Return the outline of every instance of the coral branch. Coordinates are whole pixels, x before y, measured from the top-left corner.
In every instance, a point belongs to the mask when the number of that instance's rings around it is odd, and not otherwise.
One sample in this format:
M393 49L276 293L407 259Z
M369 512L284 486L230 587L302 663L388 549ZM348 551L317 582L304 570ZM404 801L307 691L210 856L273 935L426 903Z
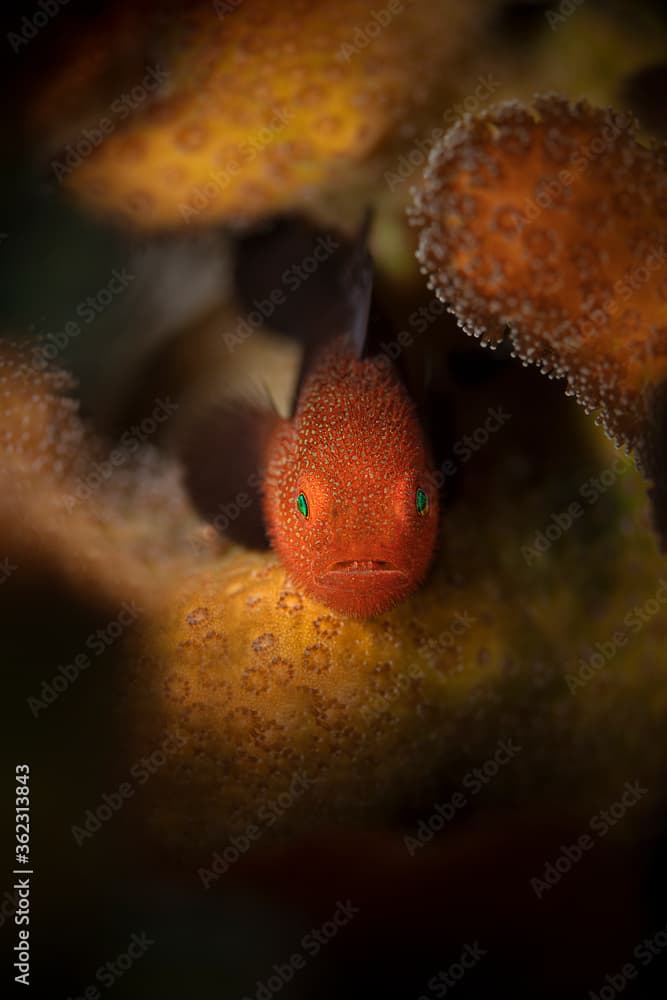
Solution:
M637 123L629 115L549 96L536 98L531 107L507 102L455 126L431 155L422 189L415 194L411 220L420 228L419 259L439 297L447 302L465 330L492 346L500 340L508 323L515 354L553 376L564 376L567 388L587 410L598 410L606 431L619 442L636 449L646 469L649 420L655 390L667 376L667 181L664 148L648 148L637 142Z
M242 3L195 3L160 20L158 3L144 28L148 50L158 56L133 87L125 88L91 129L70 137L53 166L58 178L89 207L141 227L200 225L219 219L249 219L302 201L340 176L341 170L363 161L425 102L445 60L469 37L477 4L463 11L459 5L430 2L414 8L408 18L403 4L391 4L379 11L367 0L296 2L279 6L265 0L246 0Z

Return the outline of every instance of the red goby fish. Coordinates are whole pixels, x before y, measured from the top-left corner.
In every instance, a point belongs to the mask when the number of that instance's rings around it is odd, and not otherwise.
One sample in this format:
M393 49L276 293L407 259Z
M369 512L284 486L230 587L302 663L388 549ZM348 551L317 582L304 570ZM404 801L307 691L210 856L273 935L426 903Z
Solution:
M373 297L373 267L366 243L368 220L355 241L327 234L326 241L307 230L307 247L321 247L321 264L305 286L284 297L284 309L273 314L269 321L274 330L301 336L306 342L303 366L290 419L239 403L218 414L195 437L200 458L190 463L187 477L195 503L219 528L243 544L252 544L249 523L255 519L261 504L252 502L219 521L214 511L230 512L235 506L218 500L241 496L258 482L265 533L296 587L339 612L364 618L387 611L414 591L423 580L433 556L438 526L439 501L431 458L417 410L395 366L384 351L373 348L378 316ZM243 267L237 267L237 284L248 303L269 302L272 290L280 287L281 275L303 273L304 232L290 220L274 231L250 238L241 251ZM285 243L289 248L289 260L300 260L297 271L285 269ZM214 483L221 469L236 482ZM211 451L221 459L211 464Z
M415 406L385 355L359 359L344 336L329 346L304 381L293 419L281 421L271 436L266 450L263 483L263 509L272 545L297 586L339 612L362 617L379 614L406 598L424 578L434 551L438 519L438 494L433 484L433 470Z
M407 597L422 582L433 556L438 524L438 498L430 456L415 406L386 352L373 352L369 337L374 268L367 248L368 216L356 240L341 247L347 264L338 271L340 308L333 307L333 326L343 327L324 347L307 353L292 419L280 421L270 435L263 456L262 501L267 532L272 545L297 586L339 612L364 617L382 613Z

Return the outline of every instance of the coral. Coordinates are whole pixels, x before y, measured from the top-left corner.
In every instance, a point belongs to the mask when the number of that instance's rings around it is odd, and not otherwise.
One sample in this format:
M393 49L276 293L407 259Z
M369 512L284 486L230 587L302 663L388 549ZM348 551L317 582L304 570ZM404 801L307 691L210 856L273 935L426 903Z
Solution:
M81 421L70 375L48 366L40 349L27 350L2 343L0 350L0 412L2 417L0 483L0 534L3 540L3 554L16 569L17 584L53 575L69 586L77 599L94 598L113 607L134 596L148 607L152 604L154 564L178 566L186 555L190 566L196 549L192 543L200 529L178 491L178 481L174 468L163 460L158 464L150 450L125 452L95 437ZM113 468L109 462L112 452L117 457ZM12 596L9 586L4 596Z
M40 473L59 481L75 461L83 439L83 429L77 415L78 405L68 394L73 388L73 380L63 372L51 369L42 351L36 347L31 354L7 342L0 352L0 415L2 422L0 438L4 461L25 477Z
M641 480L626 461L593 505L587 499L594 476L607 477L615 453L598 431L578 457L554 457L552 431L539 441L554 481L546 488L525 474L526 452L516 439L496 455L486 453L461 504L446 508L436 568L420 591L391 612L363 621L338 614L298 590L271 554L252 554L237 548L161 590L161 607L132 639L116 702L129 762L161 745L167 734L178 737L181 747L142 795L141 810L156 838L197 865L251 833L265 845L277 837L334 824L388 822L401 810L429 816L434 802L463 789L470 810L529 796L534 807L590 811L591 787L602 805L615 800L629 776L638 776L654 791L664 759L659 734L664 723L664 661L666 584L660 589L661 562L644 516ZM471 794L463 776L493 758L501 740L522 748L488 785ZM532 550L539 527L550 529L564 498L578 498L582 511L545 551ZM599 665L599 652L622 626L627 642ZM549 411L562 435L569 403ZM651 807L633 817L639 826L650 823ZM503 489L499 468L515 470ZM514 412L518 439L523 413ZM576 432L586 440L584 417Z
M168 759L138 796L131 816L148 842L176 851L198 865L252 827L261 842L331 824L386 822L400 814L429 815L434 801L461 789L465 774L493 759L501 740L522 748L477 795L464 788L469 809L510 804L528 793L536 807L590 810L590 787L602 804L613 801L630 775L656 790L664 764L664 711L665 586L659 582L662 565L645 518L639 475L628 466L619 466L612 447L559 392L527 391L522 368L466 411L472 428L490 400L507 407L508 423L467 467L462 499L446 503L436 564L426 583L398 608L365 622L338 614L299 591L272 554L214 545L191 511L170 462L154 453L135 455L73 504L79 482L93 486L89 469L109 459L109 446L82 427L72 402L62 398L63 376L34 371L15 351L3 352L4 404L8 428L21 429L28 413L50 414L17 455L3 454L0 509L3 549L19 569L3 586L3 602L20 588L35 620L45 617L39 589L24 589L47 576L50 596L65 586L71 603L97 601L112 621L123 602L135 600L142 613L115 652L117 668L105 683L100 710L115 717L119 782L137 761L169 742ZM554 517L575 498L583 512L553 538ZM76 454L62 469L54 466L60 441L76 443ZM623 833L650 823L651 807L623 825ZM25 695L51 673L44 658ZM552 539L545 551L534 538L539 528ZM613 638L621 627L628 633L623 648ZM31 472L31 456L48 456Z
M49 580L46 608L64 585L71 604L97 602L111 621L124 601L135 601L142 612L115 652L117 669L102 684L103 713L117 719L116 769L125 776L136 762L169 742L168 758L138 795L132 815L148 839L205 866L212 852L252 829L263 841L332 824L387 822L400 814L429 815L437 798L463 790L470 811L530 795L535 808L590 810L590 788L603 805L615 800L630 775L651 789L651 804L624 823L622 834L649 825L663 768L667 582L645 516L640 477L558 392L527 391L522 368L492 386L490 398L507 408L508 424L467 468L462 499L446 504L436 565L425 584L402 605L369 621L345 617L301 593L272 554L215 545L192 513L170 462L154 453L138 453L93 488L90 470L108 459L108 448L81 425L72 402L62 398L63 376L35 372L15 351L3 352L4 405L11 434L29 413L50 414L16 455L6 448L1 471L0 518L4 550L18 570L3 585L3 603L23 594L36 621L47 615L36 581ZM520 748L487 786L462 786L466 774L492 760L502 740ZM76 442L76 456L59 468L59 442ZM560 512L576 500L582 510L565 525ZM49 670L44 657L30 686L36 691ZM33 466L31 456L55 456ZM473 406L467 419L481 420ZM84 481L91 495L76 491Z
M422 187L416 192L411 220L420 229L419 259L440 299L447 302L465 330L489 345L498 344L508 323L515 354L551 375L565 377L567 389L589 410L599 408L606 430L630 448L643 446L651 394L667 375L667 283L665 265L667 246L665 150L641 146L636 137L637 124L629 115L549 96L537 98L530 107L508 102L455 125L431 156Z
M430 814L435 800L465 788L470 813L531 798L534 808L591 815L591 788L602 806L614 801L629 779L645 783L650 795L619 832L650 828L664 771L666 576L647 519L640 476L562 394L517 366L467 392L457 416L468 430L483 430L490 407L507 413L495 438L466 458L458 497L447 490L435 564L424 584L398 607L366 622L337 613L301 592L274 556L216 542L188 504L175 465L150 447L128 455L106 476L114 444L97 440L76 414L68 380L11 349L3 353L3 463L0 478L0 519L4 550L21 570L6 582L7 594L45 576L82 602L97 596L113 615L123 601L136 599L143 613L115 650L114 692L103 708L118 720L115 766L123 769L170 740L169 758L138 797L133 817L155 841L199 861L252 828L268 843L272 837L329 825L386 824ZM563 374L586 407L605 407L607 428L631 446L642 442L644 400L666 375L659 339L664 328L664 289L645 256L664 250L664 177L660 152L638 145L631 121L550 97L525 110L513 104L462 122L434 153L416 206L423 264L468 329L494 344L510 322L515 351L553 374ZM148 107L69 175L72 184L107 161L121 206L132 171L108 152L146 126L151 137L149 165L159 166L172 148L173 113L188 121L213 99L202 83L223 70L206 60L198 7L193 13L201 99L163 95L166 121ZM207 338L174 341L169 354L185 381L198 382L195 398L213 393L219 365L241 382L245 351L288 386L280 360L267 365L258 334L233 358L216 330L218 353L196 350ZM185 193L159 176L136 222L166 225ZM491 760L503 741L520 749L474 794L464 777ZM238 52L250 12L265 8L250 2L224 22ZM229 184L210 212L235 213L248 192ZM297 129L313 144L330 142L300 105ZM314 6L312 16L339 23L333 7ZM631 278L640 282L627 303L617 304ZM246 34L247 62L255 59L256 40ZM236 350L231 309L223 326ZM269 204L258 198L244 203L251 214ZM345 111L363 117L345 90ZM388 26L382 44L400 44ZM277 19L266 17L267 31L280 31ZM211 168L192 151L198 172ZM34 618L44 615L35 590Z
M158 790L157 819L163 836L199 852L232 833L242 831L272 802L287 796L283 829L309 825L315 814L319 823L384 808L406 794L417 775L427 772L433 756L432 729L440 727L443 740L463 651L454 637L462 610L481 622L481 594L463 597L455 592L423 594L424 617L408 607L368 623L337 614L298 591L272 556L253 556L236 551L217 567L193 576L170 594L134 659L136 666L125 680L126 723L144 747L159 743L161 732L176 731L186 740L178 762L165 780L177 786L179 799ZM499 669L504 647L490 620L463 641L475 650L487 648L486 670ZM447 635L433 656L427 647L428 633L424 625L430 607Z
M409 19L400 4L378 12L368 0L297 2L279 7L265 0L247 0L239 4L196 3L160 19L160 4L150 5L142 32L157 60L161 80L132 109L132 115L108 113L103 141L78 154L79 135L70 135L70 161L63 160L63 181L89 207L143 228L203 224L215 219L251 218L292 205L339 178L341 169L363 161L425 102L447 57L458 51L467 38L478 7L433 2L411 7Z

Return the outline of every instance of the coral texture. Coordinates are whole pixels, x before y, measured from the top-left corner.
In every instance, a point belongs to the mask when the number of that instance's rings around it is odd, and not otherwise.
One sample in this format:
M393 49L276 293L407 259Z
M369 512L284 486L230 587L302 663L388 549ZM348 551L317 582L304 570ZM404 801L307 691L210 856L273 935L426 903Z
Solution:
M411 219L420 230L419 259L439 297L447 302L465 330L490 345L499 343L508 324L515 354L553 376L565 376L567 389L589 410L600 410L605 427L619 443L642 448L652 390L667 376L667 175L664 149L642 146L637 139L637 124L629 114L550 96L537 98L530 107L509 102L460 122L431 154L422 189L417 190Z
M107 478L98 474L110 451L80 426L72 405L57 394L60 377L35 373L13 354L4 357L4 406L14 435L34 409L54 418L24 444L19 467L9 448L3 461L0 514L4 547L19 570L4 584L3 599L48 574L51 592L66 583L70 601L98 600L113 618L122 602L136 601L141 613L115 649L116 668L105 680L104 714L116 717L120 778L138 760L169 742L169 756L138 798L131 818L156 842L204 865L209 853L252 827L264 840L329 824L386 822L406 811L429 815L435 795L464 790L470 811L492 802L509 804L529 793L535 805L590 809L590 790L611 803L630 777L655 790L663 770L665 616L667 589L654 540L646 524L640 479L595 429L558 392L517 394L516 369L507 383L493 383L490 399L507 407L508 423L467 467L464 495L447 506L436 564L427 582L398 608L365 621L338 614L300 591L272 555L210 545L191 512L167 461L137 453ZM57 468L58 441L77 440L77 459L69 468ZM464 784L465 777L488 762L497 772L492 783ZM650 807L637 810L622 831L650 823ZM37 589L30 598L36 620L46 613ZM575 498L582 509L564 518L560 509ZM34 457L53 455L27 475ZM44 659L33 687L48 673ZM52 434L62 420L63 436Z
M144 228L206 223L213 219L247 219L303 201L313 189L331 184L343 167L362 161L425 101L444 61L466 41L476 7L432 2L411 6L409 19L400 3L378 12L368 0L296 2L278 6L266 0L246 0L238 5L197 3L171 13L166 33L158 4L143 25L150 51L159 57L161 84L150 88L144 100L135 102L132 115L107 115L109 130L103 141L67 169L65 183L90 208ZM76 148L77 134L68 143Z

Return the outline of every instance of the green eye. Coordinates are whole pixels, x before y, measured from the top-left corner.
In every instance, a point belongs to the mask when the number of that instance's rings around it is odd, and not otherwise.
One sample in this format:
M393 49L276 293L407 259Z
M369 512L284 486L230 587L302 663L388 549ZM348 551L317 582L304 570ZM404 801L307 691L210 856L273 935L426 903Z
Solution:
M296 501L297 507L301 515L305 518L309 518L309 508L307 500L304 493L302 491L298 496Z
M428 511L429 507L429 500L427 494L419 487L416 492L416 506L418 514L421 516L425 515Z

